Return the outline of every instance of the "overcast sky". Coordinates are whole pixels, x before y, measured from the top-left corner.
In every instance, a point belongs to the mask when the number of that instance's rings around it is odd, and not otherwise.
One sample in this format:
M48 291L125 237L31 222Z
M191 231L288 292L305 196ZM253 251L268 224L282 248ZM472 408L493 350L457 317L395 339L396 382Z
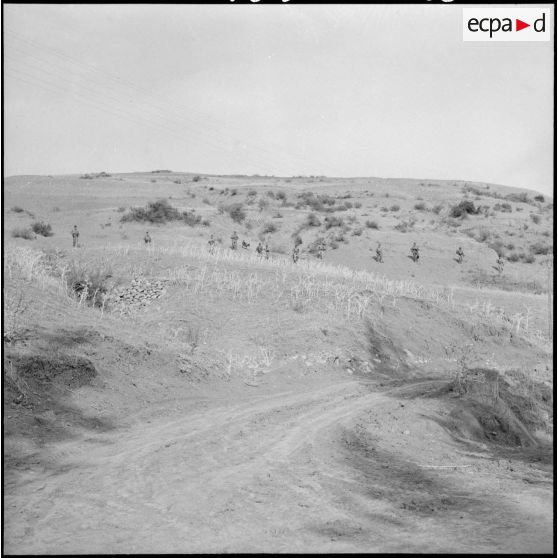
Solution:
M478 180L551 192L553 156L553 42L462 42L462 5L360 5L232 4L216 5L4 5L5 174L58 174L102 171L117 172L162 169L222 174L368 176Z

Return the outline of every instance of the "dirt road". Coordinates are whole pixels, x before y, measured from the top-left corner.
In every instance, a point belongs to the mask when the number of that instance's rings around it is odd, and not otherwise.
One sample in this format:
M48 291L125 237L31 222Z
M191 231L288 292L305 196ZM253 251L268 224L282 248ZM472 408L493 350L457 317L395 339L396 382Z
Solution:
M11 553L352 552L550 552L552 548L552 486L548 476L528 463L497 463L481 447L476 453L458 446L433 418L433 402L408 399L395 392L379 394L354 378L311 389L227 400L201 400L180 411L145 410L142 417L130 417L129 427L57 444L50 449L52 469L19 471L6 477L4 551Z

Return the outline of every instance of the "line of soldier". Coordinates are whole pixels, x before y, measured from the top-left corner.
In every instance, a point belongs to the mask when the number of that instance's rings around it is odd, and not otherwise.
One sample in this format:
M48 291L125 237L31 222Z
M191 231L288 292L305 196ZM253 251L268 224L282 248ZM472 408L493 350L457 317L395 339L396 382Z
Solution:
M419 249L415 241L410 249L411 253L411 259L417 264L419 260ZM376 249L376 256L373 258L379 263L383 263L383 250L380 242L378 242ZM456 251L457 257L455 261L460 264L463 262L465 255L464 251L460 245ZM499 253L496 261L498 273L502 273L504 268L504 260Z
M259 256L265 255L265 259L269 259L270 250L267 241L264 247L260 241L256 247L256 251ZM321 239L319 243L316 247L316 257L323 260L323 254L326 249L325 240ZM417 264L419 260L419 248L414 241L410 250L411 254L411 259ZM373 258L379 263L384 263L382 244L378 241L376 249L376 256ZM292 259L294 263L298 262L300 255L300 251L299 246L302 242L295 242L292 254ZM79 231L76 224L71 231L73 247L78 247ZM231 249L236 250L239 238L237 232L233 231L231 238ZM210 255L215 253L216 242L212 233L208 242ZM496 262L498 272L502 274L504 267L504 260L499 253ZM462 264L465 254L460 245L456 251L457 259L457 263ZM152 238L147 230L144 237L144 243L147 245L151 244ZM242 249L249 249L250 243L242 240Z

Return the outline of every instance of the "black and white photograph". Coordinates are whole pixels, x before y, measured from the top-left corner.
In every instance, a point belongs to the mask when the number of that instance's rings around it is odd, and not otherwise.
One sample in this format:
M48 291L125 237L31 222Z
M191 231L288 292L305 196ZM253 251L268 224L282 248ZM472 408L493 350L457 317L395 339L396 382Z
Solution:
M556 3L423 2L334 4L234 0L215 3L2 3L2 213L3 481L2 554L11 555L438 553L447 554L552 554L555 550L555 379Z

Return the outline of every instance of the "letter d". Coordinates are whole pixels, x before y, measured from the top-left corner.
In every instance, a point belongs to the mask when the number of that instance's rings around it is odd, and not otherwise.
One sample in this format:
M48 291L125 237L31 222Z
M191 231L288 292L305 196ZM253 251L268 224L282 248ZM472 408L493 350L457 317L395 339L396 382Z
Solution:
M543 13L541 18L536 19L534 22L533 27L536 32L545 32L545 13ZM541 29L538 26L540 22L542 25Z

